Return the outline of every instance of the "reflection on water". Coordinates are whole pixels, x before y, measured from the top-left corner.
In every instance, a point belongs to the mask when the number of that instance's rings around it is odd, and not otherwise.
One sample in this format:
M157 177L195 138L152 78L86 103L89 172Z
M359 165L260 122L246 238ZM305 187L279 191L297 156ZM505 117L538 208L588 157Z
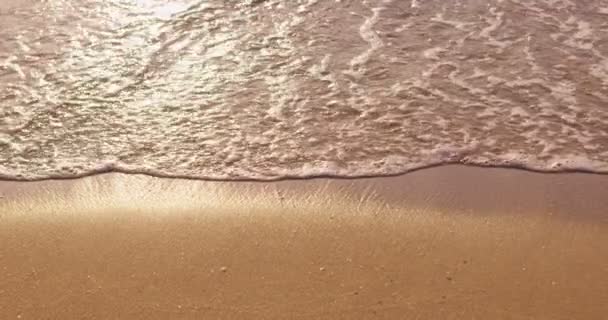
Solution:
M163 175L208 178L270 178L327 174L348 176L395 173L432 164L458 162L486 165L515 165L544 170L583 169L608 173L608 1L457 1L267 1L49 0L0 5L0 174L6 178L25 179L76 175L105 170L137 171Z

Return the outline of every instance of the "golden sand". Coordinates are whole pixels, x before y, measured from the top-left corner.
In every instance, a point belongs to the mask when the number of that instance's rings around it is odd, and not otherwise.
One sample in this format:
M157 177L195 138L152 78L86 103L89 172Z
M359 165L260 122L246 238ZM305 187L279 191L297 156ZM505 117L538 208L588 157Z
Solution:
M516 170L445 166L394 177L346 180L320 179L266 183L246 182L217 182L163 179L139 175L105 174L75 180L0 183L0 319L448 319L606 319L608 307L608 176L585 174L542 174Z

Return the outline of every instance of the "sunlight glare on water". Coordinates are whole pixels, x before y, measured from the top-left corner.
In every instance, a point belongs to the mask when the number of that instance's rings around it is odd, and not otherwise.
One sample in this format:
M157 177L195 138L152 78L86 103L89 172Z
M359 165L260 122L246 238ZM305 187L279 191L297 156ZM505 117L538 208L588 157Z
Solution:
M24 1L0 5L0 176L9 179L35 179L76 176L111 170L208 179L271 179L325 175L352 176L393 174L431 165L449 163L512 166L551 171L574 169L608 173L608 1L582 2L564 0L520 1L429 1L197 0L72 0Z
M152 10L154 16L165 19L171 18L171 16L187 9L188 5L186 1L157 0L135 0L135 5L143 8Z

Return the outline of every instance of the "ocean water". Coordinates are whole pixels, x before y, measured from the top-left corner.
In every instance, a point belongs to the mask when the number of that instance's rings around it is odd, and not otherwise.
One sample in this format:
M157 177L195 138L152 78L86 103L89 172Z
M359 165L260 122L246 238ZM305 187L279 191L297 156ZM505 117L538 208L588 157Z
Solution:
M22 180L77 176L114 170L168 176L219 179L270 179L317 176L358 176L394 174L432 165L458 163L487 166L513 166L546 171L579 170L608 173L608 0L453 0L315 0L190 1L186 0L21 0L0 4L0 178Z

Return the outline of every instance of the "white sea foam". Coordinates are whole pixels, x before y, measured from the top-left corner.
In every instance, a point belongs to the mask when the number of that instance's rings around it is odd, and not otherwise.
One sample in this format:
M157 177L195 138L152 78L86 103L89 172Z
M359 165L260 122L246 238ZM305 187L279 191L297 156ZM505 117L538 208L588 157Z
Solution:
M137 172L165 176L216 179L274 179L317 176L360 176L396 174L427 166L454 163L488 166L511 166L546 171L579 170L608 173L608 37L605 21L608 5L602 1L593 4L559 0L535 1L358 1L272 0L226 1L163 0L133 1L56 0L23 2L0 10L0 178L22 180L77 176L106 171Z

